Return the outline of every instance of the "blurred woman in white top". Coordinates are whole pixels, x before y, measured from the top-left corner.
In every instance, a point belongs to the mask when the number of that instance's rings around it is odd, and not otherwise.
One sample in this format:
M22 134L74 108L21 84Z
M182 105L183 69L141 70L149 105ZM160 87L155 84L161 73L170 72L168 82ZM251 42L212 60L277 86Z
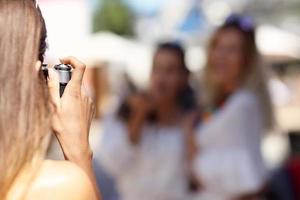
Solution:
M192 129L193 119L186 128L187 140L189 143L189 154L192 161L192 168L195 175L200 186L200 195L195 199L214 200L223 200L256 199L259 195L267 181L268 175L262 156L261 149L261 141L264 132L271 128L273 123L272 110L264 72L260 64L260 60L255 43L255 30L253 21L250 17L237 15L232 15L226 21L214 34L210 43L208 54L208 62L204 72L202 96L203 98L203 105L202 124L196 128L196 138L193 138Z
M189 72L185 64L184 51L181 46L175 43L162 43L158 48L154 56L153 67L149 87L145 92L128 97L115 115L108 117L104 122L104 130L99 148L95 155L107 171L115 178L118 190L122 199L127 200L183 200L187 199L188 187L188 179L186 167L186 155L184 137L182 126L183 115L194 108L195 102L193 92L188 83Z

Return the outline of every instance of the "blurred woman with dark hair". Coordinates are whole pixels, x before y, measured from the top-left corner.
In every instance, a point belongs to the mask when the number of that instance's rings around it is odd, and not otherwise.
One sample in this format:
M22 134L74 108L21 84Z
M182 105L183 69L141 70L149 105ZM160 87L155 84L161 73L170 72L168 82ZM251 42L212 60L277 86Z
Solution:
M255 29L253 19L247 16L231 15L226 21L215 33L212 38L208 51L208 61L204 72L202 93L205 98L202 103L204 112L202 118L202 123L197 129L197 138L193 139L194 134L192 134L194 122L191 119L186 131L190 147L189 153L194 160L193 166L193 170L202 188L201 194L198 199L217 200L256 199L259 193L264 187L267 181L268 175L263 159L261 151L261 141L264 133L272 128L273 122L272 107L267 87L265 74L261 65L255 42Z
M184 136L181 124L185 114L195 107L195 103L194 94L188 82L189 78L189 72L185 63L185 56L184 51L181 46L175 43L164 43L159 45L155 53L149 88L143 92L127 98L120 108L117 113L107 119L104 123L104 130L99 150L95 153L101 163L106 169L115 179L121 198L125 200L183 200L187 198L188 177L185 166L185 147Z

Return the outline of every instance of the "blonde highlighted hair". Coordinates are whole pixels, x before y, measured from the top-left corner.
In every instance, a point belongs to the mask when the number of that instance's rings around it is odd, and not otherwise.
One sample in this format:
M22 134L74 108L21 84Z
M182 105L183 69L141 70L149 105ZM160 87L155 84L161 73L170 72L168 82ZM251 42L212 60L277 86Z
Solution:
M45 50L45 26L38 8L34 0L0 0L0 88L0 156L0 193L1 199L6 199L6 196L23 168L34 161L38 160L42 160L48 145L48 138L50 131L51 110L48 101L48 91L45 83L40 74L36 71L35 66L37 61L42 59L42 55Z
M219 36L224 31L230 29L234 29L242 34L244 41L243 53L245 62L245 68L244 72L241 76L241 83L240 88L242 88L253 92L257 97L260 103L260 106L262 110L264 122L264 128L269 131L274 125L273 108L268 88L266 67L265 69L260 55L258 52L255 41L255 30L250 31L246 31L242 30L239 26L235 25L228 25L224 24L215 32L211 39L209 43L208 50L208 56L207 63L204 69L202 84L202 89L203 94L202 103L207 107L212 107L216 106L221 90L220 86L216 82L213 77L213 70L211 66L210 56L209 56L216 44Z

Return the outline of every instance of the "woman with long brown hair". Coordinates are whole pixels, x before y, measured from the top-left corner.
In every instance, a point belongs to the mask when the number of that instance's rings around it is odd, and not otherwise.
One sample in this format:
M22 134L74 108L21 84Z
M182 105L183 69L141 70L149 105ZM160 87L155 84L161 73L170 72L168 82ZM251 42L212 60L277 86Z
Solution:
M62 98L59 97L59 84L57 75L53 68L49 70L48 86L40 70L46 47L46 28L40 11L34 0L0 0L0 82L1 86L0 94L0 195L2 200L29 200L42 199L46 200L73 199L98 199L100 196L96 186L91 163L91 153L88 141L89 128L93 114L93 106L91 100L81 91L83 74L86 66L72 56L61 60L63 64L69 64L74 67L71 81L68 85ZM55 133L60 143L67 161L45 161L44 157L47 149L51 132Z
M208 49L208 61L203 76L203 105L202 123L196 130L197 134L194 141L193 138L192 130L187 130L187 139L193 148L190 148L190 156L193 160L193 171L202 189L198 199L217 200L256 199L266 183L268 178L268 174L263 159L261 151L261 142L263 133L271 129L273 124L272 107L267 87L265 74L255 43L255 26L251 17L239 15L231 15L221 27L219 27L213 36ZM189 127L193 128L193 120L191 120ZM196 140L196 144L192 143Z

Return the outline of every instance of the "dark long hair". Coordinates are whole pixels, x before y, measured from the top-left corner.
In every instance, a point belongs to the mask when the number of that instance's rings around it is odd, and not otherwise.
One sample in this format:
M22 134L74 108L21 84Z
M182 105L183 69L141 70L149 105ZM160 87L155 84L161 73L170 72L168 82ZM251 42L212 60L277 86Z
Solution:
M190 72L187 67L185 59L185 51L183 47L179 43L173 42L164 42L159 44L158 44L155 52L154 57L159 53L162 51L168 51L172 52L177 55L180 61L180 65L183 70L184 73L186 73L186 76L189 76ZM181 90L178 94L178 104L182 112L188 112L195 108L196 106L196 96L194 91L188 82L187 83L183 90ZM125 98L125 100L120 106L118 112L118 116L122 119L126 121L131 117L131 110L126 100ZM151 122L156 122L156 117L154 112L149 114L148 120Z

